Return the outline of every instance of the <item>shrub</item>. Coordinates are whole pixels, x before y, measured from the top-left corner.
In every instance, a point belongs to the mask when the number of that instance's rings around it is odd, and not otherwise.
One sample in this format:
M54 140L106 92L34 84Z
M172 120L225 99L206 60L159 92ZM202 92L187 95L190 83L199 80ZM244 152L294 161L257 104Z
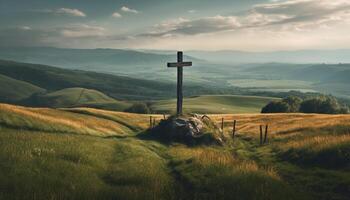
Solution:
M125 112L135 113L142 114L147 114L151 113L151 110L150 109L146 104L142 103L136 103L134 104L130 107L125 110Z
M288 104L284 102L280 101L275 101L271 102L264 107L263 107L261 112L264 113L284 113L289 112L290 109Z

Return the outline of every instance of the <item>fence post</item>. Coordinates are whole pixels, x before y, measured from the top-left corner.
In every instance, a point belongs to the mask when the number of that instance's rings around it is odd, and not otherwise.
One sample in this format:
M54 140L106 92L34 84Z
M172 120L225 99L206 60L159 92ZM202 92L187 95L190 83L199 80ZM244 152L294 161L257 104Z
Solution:
M156 125L156 119L153 119L153 129Z
M222 118L221 128L222 130L223 135L224 133L224 118Z
M152 125L153 119L152 121L152 116L150 116L150 128L153 128L153 123Z
M166 120L166 116L167 115L163 114L163 119Z
M260 145L264 144L263 143L263 127L264 126L260 125Z
M268 125L265 126L265 131L264 144L268 142Z
M233 127L233 136L232 134L234 140L235 137L236 129L236 120L234 120Z

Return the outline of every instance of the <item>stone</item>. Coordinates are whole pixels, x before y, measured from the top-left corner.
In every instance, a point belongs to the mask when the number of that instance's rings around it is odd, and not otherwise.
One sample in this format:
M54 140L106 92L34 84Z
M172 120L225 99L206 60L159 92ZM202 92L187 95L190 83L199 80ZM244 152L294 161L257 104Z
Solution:
M170 140L183 141L187 143L193 143L197 144L201 143L210 144L217 144L222 145L224 141L218 127L215 124L208 116L203 116L192 114L191 116L185 117L178 117L174 116L167 119L161 121L159 125L153 131L161 137L165 139Z

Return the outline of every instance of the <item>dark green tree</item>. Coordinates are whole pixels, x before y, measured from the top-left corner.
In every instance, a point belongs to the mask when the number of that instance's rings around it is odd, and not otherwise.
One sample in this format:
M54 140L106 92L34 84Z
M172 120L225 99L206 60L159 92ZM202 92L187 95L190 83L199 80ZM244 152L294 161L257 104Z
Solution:
M319 97L308 99L302 102L300 106L300 112L307 113L311 113L330 114L337 114L341 112L341 107L338 102L337 99L331 96L321 96Z
M280 101L274 101L272 102L271 102L264 107L262 109L261 113L284 113L289 112L290 109L288 104L284 102Z
M287 112L295 113L299 112L300 106L303 100L300 98L296 96L289 96L285 98L281 101L288 104L289 106L289 111Z

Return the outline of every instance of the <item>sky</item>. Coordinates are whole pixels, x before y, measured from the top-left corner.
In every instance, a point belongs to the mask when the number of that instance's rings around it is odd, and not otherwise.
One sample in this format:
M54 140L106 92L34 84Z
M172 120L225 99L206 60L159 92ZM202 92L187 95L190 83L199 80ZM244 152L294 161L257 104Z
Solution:
M32 0L0 0L0 47L47 46L67 48L117 48L171 50L201 50L206 51L229 50L264 52L268 51L318 49L350 49L350 0L190 0Z

